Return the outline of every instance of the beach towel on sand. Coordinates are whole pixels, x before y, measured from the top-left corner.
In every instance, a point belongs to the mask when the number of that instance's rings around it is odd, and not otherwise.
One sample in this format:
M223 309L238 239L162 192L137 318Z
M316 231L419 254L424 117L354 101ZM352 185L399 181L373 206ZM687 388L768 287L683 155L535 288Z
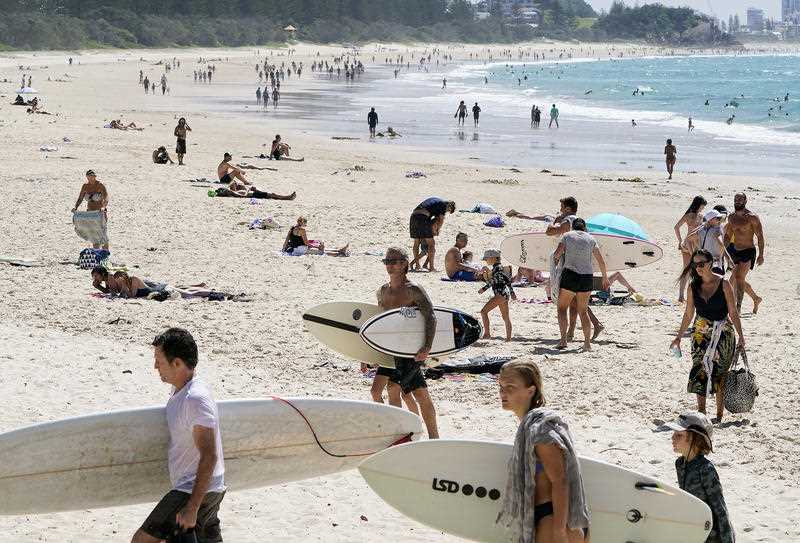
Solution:
M107 223L104 211L77 211L73 213L73 222L75 230L79 237L94 244L104 245L108 245L107 227Z

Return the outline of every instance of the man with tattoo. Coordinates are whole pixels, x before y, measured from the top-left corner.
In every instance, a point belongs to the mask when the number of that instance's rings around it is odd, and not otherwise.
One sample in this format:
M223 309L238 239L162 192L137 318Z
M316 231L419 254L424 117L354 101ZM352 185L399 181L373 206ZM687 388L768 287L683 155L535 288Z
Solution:
M400 391L405 395L411 395L416 402L427 429L429 438L434 439L439 438L435 408L427 388L422 368L429 355L436 330L436 321L431 301L424 289L408 280L409 260L408 254L402 248L390 247L386 252L383 262L389 276L389 282L383 285L377 292L378 306L385 311L402 307L413 307L418 309L425 322L425 336L424 343L414 358L395 358L395 369L379 367L376 381L379 376L388 380L390 403L400 407Z
M724 233L724 242L727 246L727 250L735 265L731 281L734 287L737 300L737 309L741 309L742 299L749 286L746 280L747 273L757 265L761 266L764 261L764 253L765 243L762 225L758 216L746 208L747 198L744 193L739 193L734 196L734 213L729 216ZM753 293L754 301L754 313L756 312L761 299ZM758 248L757 253L753 238L757 238Z

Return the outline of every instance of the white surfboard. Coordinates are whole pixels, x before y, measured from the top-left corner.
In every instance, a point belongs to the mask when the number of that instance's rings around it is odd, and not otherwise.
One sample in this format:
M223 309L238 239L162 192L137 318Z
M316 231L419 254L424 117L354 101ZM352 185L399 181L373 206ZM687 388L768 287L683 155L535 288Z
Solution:
M358 469L369 485L382 499L405 515L435 529L470 540L490 543L510 541L508 535L495 521L503 500L507 475L506 468L513 446L497 442L430 440L391 448L365 460ZM705 503L680 489L649 477L599 461L580 457L585 492L592 512L590 534L592 541L607 543L703 543L710 532L712 519L710 510Z
M653 242L636 238L630 238L616 235L592 233L605 262L608 271L618 271L645 266L658 261L663 257L663 250ZM560 241L560 236L549 236L542 232L513 235L505 238L501 245L501 251L503 262L517 266L541 270L549 270L549 257ZM599 273L599 268L595 262L595 271Z
M392 356L412 358L423 347L425 321L417 308L404 307L391 310L373 317L363 324L360 333L361 338L372 348ZM431 357L442 357L464 349L479 339L482 334L482 326L474 317L455 309L440 307L434 307L434 313L437 321L435 334L430 354Z
M92 415L39 424L0 434L0 515L20 515L108 507L158 501L170 488L167 465L168 433L164 407L150 407ZM329 399L289 398L223 401L218 403L225 462L225 483L231 491L268 486L353 469L368 455L382 450L406 436L416 440L422 433L420 418L407 411L376 403Z
M320 342L331 349L347 357L363 362L393 368L395 367L394 358L387 354L378 351L369 346L359 335L360 327L371 318L381 313L381 309L375 304L359 302L332 302L319 305L307 310L302 316L306 329Z

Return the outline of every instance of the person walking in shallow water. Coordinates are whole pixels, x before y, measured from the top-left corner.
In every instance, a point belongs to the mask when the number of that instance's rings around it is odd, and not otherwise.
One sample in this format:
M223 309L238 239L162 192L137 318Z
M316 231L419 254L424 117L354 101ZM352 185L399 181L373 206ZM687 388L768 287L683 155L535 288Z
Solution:
M376 112L374 107L371 107L370 111L367 116L368 123L370 136L372 138L374 138L376 134L376 128L379 121L378 115Z
M459 105L455 114L454 113L454 118L458 118L458 125L463 126L465 122L465 118L467 114L467 107L462 99Z
M473 117L474 121L474 125L476 128L479 124L479 118L481 110L480 106L479 108L477 101L472 109Z
M553 104L550 111L550 119L549 128L551 128L553 124L554 123L555 123L557 128L559 128L559 124L558 120L559 116L559 111L555 104Z

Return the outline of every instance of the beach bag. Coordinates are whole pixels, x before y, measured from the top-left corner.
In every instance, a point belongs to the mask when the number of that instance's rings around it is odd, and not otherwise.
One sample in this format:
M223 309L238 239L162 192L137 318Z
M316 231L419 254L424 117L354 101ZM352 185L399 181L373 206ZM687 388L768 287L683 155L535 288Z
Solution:
M740 357L743 363L743 367L735 368L739 357L736 358L730 370L727 374L724 391L725 393L724 403L727 410L732 413L745 413L751 411L758 393L758 388L755 376L750 370L747 358L746 351L740 350Z
M110 252L106 250L100 249L86 248L79 253L78 265L80 269L87 269L89 270L105 264Z

